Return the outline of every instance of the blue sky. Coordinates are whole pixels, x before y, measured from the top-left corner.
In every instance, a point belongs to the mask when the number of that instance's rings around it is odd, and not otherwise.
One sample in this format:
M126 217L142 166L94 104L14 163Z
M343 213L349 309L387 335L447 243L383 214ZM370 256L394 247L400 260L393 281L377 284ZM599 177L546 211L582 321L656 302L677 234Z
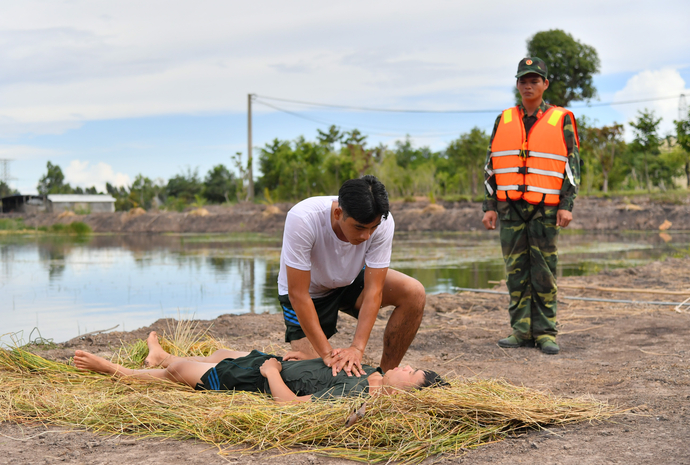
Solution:
M559 28L597 49L603 66L595 80L601 102L676 96L684 92L690 97L690 35L687 30L690 6L687 1L579 1L577 5L528 3L503 1L476 3L435 0L327 3L312 1L277 2L195 1L26 1L4 3L0 24L0 158L11 158L12 186L24 193L34 192L48 160L61 166L72 186L128 185L138 173L164 180L184 170L198 168L202 176L216 163L231 164L230 157L239 150L246 155L246 102L248 93L298 100L380 108L443 109L501 109L511 105L516 64L525 54L525 40L538 31ZM276 102L276 105L310 118L361 129L372 143L390 144L410 133L414 143L440 149L460 134L476 126L489 131L495 114L401 114L324 111ZM260 147L274 138L293 139L301 135L313 139L320 124L276 111L258 103L254 107L254 147ZM663 117L662 132L669 132L677 115L678 98L638 104L587 108L572 104L576 116L585 115L604 124L630 121L641 108L650 108Z

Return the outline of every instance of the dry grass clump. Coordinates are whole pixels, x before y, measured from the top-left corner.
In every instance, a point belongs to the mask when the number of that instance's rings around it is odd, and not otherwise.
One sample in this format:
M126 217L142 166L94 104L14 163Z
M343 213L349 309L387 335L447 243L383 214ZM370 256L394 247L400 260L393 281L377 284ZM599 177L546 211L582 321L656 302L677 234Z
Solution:
M360 461L395 461L418 462L429 456L442 453L455 453L503 438L517 431L607 418L618 412L615 408L590 398L568 399L495 380L453 380L450 388L428 389L366 399L366 415L349 429L343 426L349 413L361 405L364 399L346 399L331 403L317 402L294 405L276 404L267 396L242 392L231 393L199 392L187 387L164 381L144 381L128 378L118 379L93 373L83 373L66 364L46 360L19 348L0 351L0 421L39 422L71 427L88 428L98 432L184 439L194 438L229 449L242 451L276 449L282 451L298 446L297 452L308 451Z
M265 209L263 210L262 214L264 217L268 217L273 215L282 214L283 212L277 206L273 205L267 205Z
M424 213L440 213L445 211L445 209L443 205L432 203L423 208L422 211Z
M126 213L130 217L136 217L145 214L146 212L147 211L140 207L136 207L131 209Z
M200 207L189 212L190 215L195 216L199 216L203 217L211 215L210 214L210 213L206 208Z
M72 211L66 210L58 214L57 218L59 219L72 217L76 216L76 213Z

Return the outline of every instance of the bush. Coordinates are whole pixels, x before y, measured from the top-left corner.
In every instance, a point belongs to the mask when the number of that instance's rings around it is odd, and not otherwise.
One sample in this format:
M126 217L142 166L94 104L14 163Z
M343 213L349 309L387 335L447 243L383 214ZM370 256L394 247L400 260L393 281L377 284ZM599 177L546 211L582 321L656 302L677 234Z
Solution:
M83 222L72 222L69 226L69 232L78 235L86 235L92 233L92 228L87 224Z
M60 223L53 224L49 229L50 233L63 234L72 234L76 235L81 236L87 235L92 233L92 229L88 224L81 222L73 222L67 225Z

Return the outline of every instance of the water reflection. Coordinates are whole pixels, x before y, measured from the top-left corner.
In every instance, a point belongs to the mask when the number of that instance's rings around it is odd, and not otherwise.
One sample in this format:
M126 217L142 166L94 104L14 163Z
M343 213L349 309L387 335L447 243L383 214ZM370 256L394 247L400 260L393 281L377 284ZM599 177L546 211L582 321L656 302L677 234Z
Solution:
M211 319L223 313L276 312L277 279L281 237L256 234L224 236L152 235L94 236L86 240L76 241L69 238L0 236L0 312L2 327L0 334L22 330L27 334L37 326L44 337L62 341L82 333L119 325L119 330L128 330L147 325L163 316L177 316L178 312L195 314L197 318ZM487 288L488 282L505 279L497 233L472 233L409 233L396 235L391 266L420 280L429 293L452 292L454 287ZM690 234L681 232L667 233L670 239L651 233L590 234L564 233L559 240L559 276L590 274L609 268L628 266L670 255L688 255Z

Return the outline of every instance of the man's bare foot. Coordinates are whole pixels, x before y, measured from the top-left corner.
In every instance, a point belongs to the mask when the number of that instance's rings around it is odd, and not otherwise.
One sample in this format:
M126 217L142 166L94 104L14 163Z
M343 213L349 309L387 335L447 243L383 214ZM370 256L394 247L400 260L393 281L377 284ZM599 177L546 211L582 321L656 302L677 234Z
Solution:
M81 350L76 350L74 357L74 365L79 369L85 371L93 371L105 374L116 374L119 366L103 358Z
M145 359L144 364L146 367L150 367L161 366L166 359L171 356L160 345L158 341L158 337L156 331L151 331L147 339L147 343L149 350L149 354Z

